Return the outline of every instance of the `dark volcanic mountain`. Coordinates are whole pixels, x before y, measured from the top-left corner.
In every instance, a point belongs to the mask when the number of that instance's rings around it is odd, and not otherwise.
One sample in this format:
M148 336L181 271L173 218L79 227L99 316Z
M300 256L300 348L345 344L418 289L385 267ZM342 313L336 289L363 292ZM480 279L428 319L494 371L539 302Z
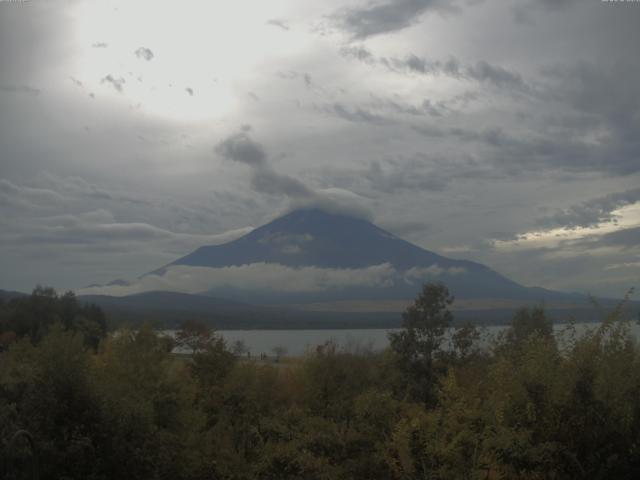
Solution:
M332 286L329 281L325 289L291 294L277 289L254 292L248 298L245 289L238 285L216 286L206 292L221 298L250 299L263 303L325 301L356 299L412 299L424 281L443 281L458 299L470 299L567 300L567 295L536 288L524 287L481 264L469 261L451 259L423 249L387 232L367 221L342 214L330 213L317 209L306 209L292 212L265 225L234 241L221 245L202 247L151 274L163 275L172 267L180 266L220 268L256 264L279 265L293 268L314 267L332 272L350 271L355 274L373 266L387 266L392 273L382 285L366 285Z
M80 298L100 304L116 322L158 321L173 327L185 318L201 319L219 328L336 328L387 327L398 326L401 312L416 296L425 281L440 281L447 285L456 298L453 307L456 319L492 323L507 322L519 306L542 302L554 319L565 319L572 315L585 321L597 319L585 296L523 286L479 263L448 258L418 247L362 219L316 209L307 209L292 212L252 231L243 237L222 245L204 246L166 266L128 283L122 281L85 289ZM605 301L601 305L612 307L614 300Z

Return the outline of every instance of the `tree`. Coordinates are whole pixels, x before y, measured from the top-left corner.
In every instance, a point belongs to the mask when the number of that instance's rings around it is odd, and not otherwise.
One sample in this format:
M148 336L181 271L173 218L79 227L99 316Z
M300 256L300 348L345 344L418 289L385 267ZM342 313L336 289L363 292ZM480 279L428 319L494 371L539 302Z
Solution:
M232 351L236 356L240 356L244 354L245 353L249 352L249 350L245 342L244 341L239 339L234 342L232 347Z
M553 336L553 325L551 320L547 318L543 307L536 306L531 308L523 307L517 310L513 318L510 328L507 333L508 340L513 344L520 345L534 333L545 339L551 339Z
M434 366L434 359L441 352L440 347L443 341L445 332L453 318L449 308L454 300L446 286L440 283L426 283L418 296L402 315L403 320L402 331L389 334L390 344L397 357L400 369L408 376L409 383L408 387L416 397L428 404L433 400L433 385L436 379L436 372Z
M464 361L476 352L477 352L477 347L474 348L475 344L480 338L480 333L474 324L469 323L471 322L467 322L456 329L451 338L452 345L454 354L458 360Z
M277 345L272 348L272 351L276 357L276 362L280 361L281 357L285 356L288 352L288 350L285 346L281 345Z
M207 343L206 347L198 350L193 356L193 360L192 369L197 380L206 388L220 385L234 367L236 360L235 355L226 348L226 344L223 338L217 335L213 335L211 340Z
M60 295L53 289L49 287L36 286L31 295L12 299L0 311L0 334L9 334L9 338L13 334L15 338L29 337L32 343L39 343L53 326L59 322L65 331L82 333L83 343L95 350L102 339L106 336L107 328L107 320L101 309L95 305L81 304L74 293L70 291Z
M182 347L191 350L192 355L207 348L207 346L217 337L211 328L200 322L195 320L187 320L181 323L180 329L176 335L176 342Z

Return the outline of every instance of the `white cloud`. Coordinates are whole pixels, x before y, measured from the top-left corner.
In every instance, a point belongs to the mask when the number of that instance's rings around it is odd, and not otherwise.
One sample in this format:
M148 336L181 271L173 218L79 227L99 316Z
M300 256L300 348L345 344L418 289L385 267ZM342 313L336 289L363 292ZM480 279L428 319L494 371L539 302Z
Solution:
M162 275L147 275L126 286L119 285L87 288L78 291L79 294L97 294L121 296L150 291L176 291L186 293L200 293L216 288L227 287L250 290L290 292L294 293L313 292L336 289L360 287L382 288L393 286L396 269L388 263L357 269L342 269L311 267L293 268L278 264L254 263L245 265L216 268L187 266L181 265L168 267Z
M520 234L515 240L494 240L493 245L500 251L518 251L545 248L553 248L587 240L591 241L611 233L640 226L640 203L634 203L613 210L608 213L615 221L605 218L586 226L576 226L572 225L565 227L546 229L534 230Z
M452 276L466 273L466 269L462 267L453 267L445 268L441 267L437 264L434 264L428 267L413 267L405 272L403 276L405 282L409 284L418 284L429 280L436 279L446 276Z

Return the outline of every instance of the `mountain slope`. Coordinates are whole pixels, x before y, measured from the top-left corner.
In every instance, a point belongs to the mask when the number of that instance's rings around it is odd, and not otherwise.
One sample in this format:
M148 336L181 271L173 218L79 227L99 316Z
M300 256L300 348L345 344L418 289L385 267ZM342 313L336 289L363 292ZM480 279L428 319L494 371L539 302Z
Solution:
M221 245L202 247L151 274L162 275L173 267L206 267L217 269L259 264L284 266L295 269L314 267L324 272L358 272L374 266L389 265L394 276L382 286L356 285L340 288L327 284L325 291L301 292L292 293L272 288L251 293L252 302L272 303L294 301L323 301L352 299L383 298L396 299L413 298L423 282L428 280L445 282L457 298L483 298L536 300L567 299L566 294L524 287L483 265L471 261L450 259L416 246L362 219L315 209L293 211L265 225L234 241ZM217 285L208 292L221 298L245 299L248 292L240 285Z

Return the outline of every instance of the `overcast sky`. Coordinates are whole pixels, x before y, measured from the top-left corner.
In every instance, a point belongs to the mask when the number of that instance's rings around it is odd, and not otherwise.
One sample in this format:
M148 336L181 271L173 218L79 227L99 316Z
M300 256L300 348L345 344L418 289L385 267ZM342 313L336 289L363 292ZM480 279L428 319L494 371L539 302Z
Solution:
M121 278L129 279L155 269L200 246L228 241L298 206L322 204L367 217L397 235L442 255L479 261L525 285L620 296L640 278L640 3L593 0L484 0L225 1L157 0L85 1L0 2L0 288L28 291L38 282L64 289Z

